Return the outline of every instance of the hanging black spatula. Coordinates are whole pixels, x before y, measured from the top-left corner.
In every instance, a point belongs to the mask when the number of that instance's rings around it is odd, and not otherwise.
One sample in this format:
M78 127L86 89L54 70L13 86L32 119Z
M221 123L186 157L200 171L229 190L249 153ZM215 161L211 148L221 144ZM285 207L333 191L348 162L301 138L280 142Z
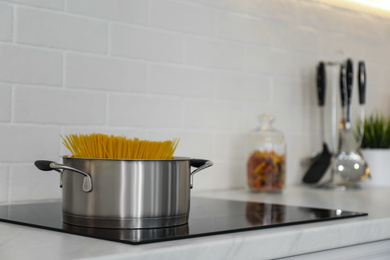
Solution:
M324 107L325 103L326 81L325 64L322 62L320 62L317 68L317 86L319 106L321 110L321 132L323 143L323 150L312 164L305 174L303 178L303 182L309 184L313 184L318 182L323 177L330 165L331 156L332 156L329 150L325 140L325 132L324 128L325 124L325 112Z
M363 61L359 61L358 68L358 78L359 94L360 114L360 131L359 135L358 148L361 146L364 134L364 130L365 110L366 88L366 73L365 62Z

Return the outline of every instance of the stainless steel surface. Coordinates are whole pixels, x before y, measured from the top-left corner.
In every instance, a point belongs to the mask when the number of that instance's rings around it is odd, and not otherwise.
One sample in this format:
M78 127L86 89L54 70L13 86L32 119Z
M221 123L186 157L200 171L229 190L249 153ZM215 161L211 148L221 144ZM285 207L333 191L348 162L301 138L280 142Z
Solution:
M193 186L193 178L194 174L200 171L212 166L213 164L213 162L211 161L206 161L203 165L191 172L190 177L190 187L192 190Z
M345 188L355 188L360 186L359 182L361 182L369 176L369 169L366 162L358 150L358 144L352 132L351 117L351 102L353 83L353 65L352 60L348 59L346 66L346 88L347 86L345 123L344 129L342 132L342 143L339 152L335 156L333 163L333 172L341 177L341 179L336 185Z
M50 163L50 167L53 169L58 170L67 170L79 173L84 176L83 181L82 187L83 191L88 192L92 191L93 186L92 185L92 180L90 176L86 173L77 169L71 167L56 163L52 162L54 163ZM61 172L60 179L60 186L62 189L63 185L63 172Z
M346 69L343 63L340 66L340 76L339 80L340 86L341 106L341 117L339 125L339 130L338 145L337 150L338 152L341 148L343 133L345 129L345 116L346 112L345 108L346 104L346 95L347 97L346 88Z
M337 99L337 78L334 76L337 75L339 64L336 60L332 66L332 88L331 95L332 93L331 100L331 147L330 149L333 154L337 151L338 132L337 125L338 127L337 118L337 105L336 107Z
M212 161L202 160L194 160L190 158L179 157L169 160L125 160L103 159L86 159L63 156L63 165L55 163L49 164L54 170L63 169L62 205L64 223L88 227L113 228L125 228L129 229L167 227L187 224L190 207L190 190L192 186L194 174L212 165ZM89 176L94 187L88 192L84 191L85 185L81 185ZM197 169L190 173L192 163ZM82 174L74 174L73 171L77 172Z
M135 229L131 230L127 229L103 229L87 228L78 226L70 225L64 223L62 228L67 231L73 233L100 238L108 238L116 240L128 240L136 242L140 242L146 240L161 240L167 237L186 236L189 234L189 224L173 227L150 229Z
M332 66L332 85L331 102L332 112L331 110L332 145L331 149L333 153L332 162L332 166L327 177L320 181L316 186L322 188L341 189L360 188L360 184L369 174L369 169L365 161L358 150L356 141L351 129L351 99L353 84L353 66L352 62L349 58L347 61L327 62L327 65ZM336 111L337 76L340 76L340 89L342 113L340 123L337 128L336 116L334 112ZM333 130L339 128L339 134L337 139L335 134L334 136ZM337 72L340 68L340 73Z

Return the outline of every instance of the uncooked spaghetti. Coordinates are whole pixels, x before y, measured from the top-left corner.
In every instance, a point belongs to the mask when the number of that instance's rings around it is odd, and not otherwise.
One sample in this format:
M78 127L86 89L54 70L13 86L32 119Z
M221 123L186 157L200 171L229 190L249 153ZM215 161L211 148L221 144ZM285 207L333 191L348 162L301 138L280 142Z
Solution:
M176 138L172 140L164 141L159 141L139 140L138 138L128 139L124 137L94 133L89 135L75 134L65 135L65 138L61 136L64 146L71 152L72 157L79 158L111 159L172 159L179 141L180 140Z

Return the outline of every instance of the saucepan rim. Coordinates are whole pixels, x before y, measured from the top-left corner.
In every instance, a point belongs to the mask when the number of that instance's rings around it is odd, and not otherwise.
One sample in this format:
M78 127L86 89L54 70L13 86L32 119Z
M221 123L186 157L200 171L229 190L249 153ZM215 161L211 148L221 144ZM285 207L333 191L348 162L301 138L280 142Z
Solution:
M175 156L174 155L173 159L115 159L89 158L74 157L70 155L65 155L61 156L63 159L82 160L102 161L190 161L194 159L196 158L187 157Z

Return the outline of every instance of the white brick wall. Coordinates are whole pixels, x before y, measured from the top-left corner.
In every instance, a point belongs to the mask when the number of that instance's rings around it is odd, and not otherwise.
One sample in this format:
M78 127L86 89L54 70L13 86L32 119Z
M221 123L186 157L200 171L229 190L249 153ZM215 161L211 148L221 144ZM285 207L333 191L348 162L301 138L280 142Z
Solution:
M61 53L50 50L45 50L12 44L6 44L0 43L0 80L4 82L10 82L30 84L55 85L60 85L62 81L63 67L63 59Z
M157 94L175 95L193 97L206 97L215 96L216 86L216 79L215 72L209 70L194 68L187 68L187 67L172 65L174 66L157 64L150 66L149 75L149 87L150 93Z
M11 86L7 84L0 84L0 122L9 122L11 119Z
M225 189L245 186L246 134L258 125L257 115L268 112L276 116L275 126L285 133L288 147L287 162L287 185L299 184L303 174L299 164L300 159L320 149L319 124L315 84L315 67L320 60L332 60L337 50L344 50L346 57L366 60L368 75L367 99L369 112L378 109L390 115L389 89L390 77L390 13L337 1L307 0L29 0L0 0L0 203L34 199L60 198L59 175L54 172L39 172L32 164L37 159L61 160L59 156L70 153L61 145L60 134L97 132L158 140L176 137L182 138L175 155L207 158L215 161L215 166L195 176L195 189ZM357 99L356 88L353 98Z
M155 97L126 94L110 94L108 103L108 124L111 126L125 126L132 127L136 126L145 127L172 127L170 128L180 127L181 121L181 102L178 98L162 97Z
M186 63L196 66L232 70L243 70L244 62L244 49L242 45L232 42L223 41L218 39L211 38L191 37L186 37Z
M218 36L223 39L237 41L254 44L264 45L271 46L273 38L273 32L272 27L269 20L265 18L253 17L246 14L241 14L226 12L219 12L218 19Z
M270 77L256 74L242 73L234 73L222 72L218 74L218 89L217 96L226 99L247 101L260 102L267 102L271 99L270 90Z
M100 125L105 124L106 114L106 98L104 94L100 93L95 93L80 91L59 89L53 88L23 87L15 86L14 93L14 106L13 110L14 114L14 122L29 123L76 125Z
M193 34L197 34L209 36L215 35L215 21L216 11L210 8L201 6L190 5L176 1L166 0L151 0L151 26L170 30L183 32Z
M60 144L59 139L60 130L59 127L42 125L43 126L36 126L16 124L2 124L0 127L0 142L3 146L0 150L0 155L3 163L7 163L11 162L20 163L32 162L38 158L46 158L57 159L59 155L58 153Z
M63 10L64 8L64 4L65 0L10 0L10 2L18 3L41 8L47 8L57 10Z
M113 24L111 28L111 53L113 56L151 60L165 62L183 63L183 46L184 36L175 32L162 31L158 29L152 29L144 27L133 26L118 24Z
M13 9L11 5L7 5L2 3L0 3L0 22L1 26L0 35L0 40L3 41L10 41L12 40L13 20Z
M27 8L17 8L17 20L16 41L19 43L50 47L88 52L107 53L108 39L108 26L106 22L98 21L87 18L82 18L71 15L66 15L49 11L44 11Z
M103 0L67 0L67 12L72 13L79 14L87 16L99 18L106 19L110 21L115 21L127 23L144 24L148 24L148 15L149 11L148 6L148 1L142 0L109 0L111 1Z
M144 93L147 92L147 64L144 62L132 61L106 57L99 57L69 53L66 57L65 80L67 88L78 88L95 89L119 91L127 91ZM116 82L112 82L114 78Z

